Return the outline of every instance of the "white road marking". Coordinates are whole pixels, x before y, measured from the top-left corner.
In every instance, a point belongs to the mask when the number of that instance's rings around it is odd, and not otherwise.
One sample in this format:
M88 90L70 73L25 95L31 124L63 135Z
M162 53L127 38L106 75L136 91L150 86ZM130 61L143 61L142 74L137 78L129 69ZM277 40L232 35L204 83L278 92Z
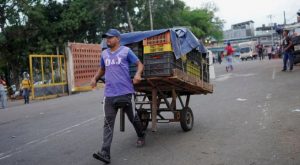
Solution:
M239 98L235 99L238 101L242 101L241 102L247 101L247 99Z
M12 154L10 154L3 157L0 157L0 160L8 158L12 156Z
M257 75L257 74L252 73L244 74L238 74L228 73L226 74L217 76L215 80L213 81L223 81L227 80L231 78L238 77L249 77Z
M293 110L292 112L300 112L300 109L295 109L297 110Z
M261 117L259 123L260 129L266 129L266 125L264 124L266 124L269 119L270 121L269 111L270 103L269 105L268 101L266 101L263 106L259 105L258 106L262 112L263 115ZM267 94L266 98L269 99L271 98L271 94Z
M276 71L274 67L272 77L273 81L274 80L276 75Z
M16 148L0 154L0 160L2 160L10 157L25 150L28 146L29 147L40 144L48 142L50 139L48 138L55 136L60 136L68 133L71 132L71 129L87 124L99 118L104 115L99 115L99 116L91 118L87 120L74 125L60 130L50 134L44 137L37 139L31 141L21 146Z
M38 142L38 140L34 140L32 141L31 141L25 144L26 145L28 145Z
M267 94L266 99L271 99L272 98L272 94L268 93L270 94Z
M258 74L251 73L247 73L249 74L235 74L236 77L249 77L257 75Z

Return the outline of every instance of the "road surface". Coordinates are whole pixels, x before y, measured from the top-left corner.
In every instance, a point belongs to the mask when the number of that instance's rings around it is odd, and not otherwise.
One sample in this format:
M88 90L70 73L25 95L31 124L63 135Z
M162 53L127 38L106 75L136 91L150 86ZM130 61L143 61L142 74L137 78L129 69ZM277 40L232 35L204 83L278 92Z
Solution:
M300 165L300 67L296 66L294 72L281 72L281 60L263 61L250 61L235 63L235 68L233 72L226 73L224 64L215 66L216 79L211 82L215 85L215 92L210 95L200 95L192 96L190 105L194 113L195 121L193 130L189 132L183 132L179 123L163 124L158 124L158 131L154 133L148 129L146 146L142 148L135 148L136 137L133 127L126 120L126 132L119 132L118 117L111 151L112 165L183 165L272 165ZM78 94L44 101L38 101L28 105L10 103L10 107L6 110L0 109L0 165L6 165L72 165L97 165L102 163L92 158L92 153L100 148L102 139L103 111L101 101L103 94L103 89Z

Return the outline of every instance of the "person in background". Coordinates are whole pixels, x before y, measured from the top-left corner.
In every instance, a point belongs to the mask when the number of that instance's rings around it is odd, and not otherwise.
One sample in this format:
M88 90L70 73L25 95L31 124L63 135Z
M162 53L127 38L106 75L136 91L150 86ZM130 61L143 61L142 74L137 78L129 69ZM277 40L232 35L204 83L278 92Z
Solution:
M271 60L272 56L272 46L268 46L267 48L267 52L269 60Z
M259 42L257 46L256 46L259 57L260 60L263 60L264 59L263 52L263 45Z
M230 42L228 42L226 47L225 48L226 54L225 52L225 57L227 62L226 71L228 72L230 68L230 71L233 71L233 59L234 49L232 47Z
M293 54L292 54L294 50L294 49L291 38L288 34L289 34L289 31L288 30L284 30L283 33L283 38L284 36L283 43L283 51L284 55L283 60L283 67L282 71L287 71L285 70L289 69L291 72L293 69ZM287 67L287 63L289 59L289 68L288 68Z
M31 83L29 79L29 74L26 72L24 72L23 75L23 79L21 85L21 89L23 90L24 104L29 104L29 98L31 86Z
M218 53L218 57L217 58L218 63L221 64L222 62L222 58L224 54L223 55L224 52L223 51L220 53Z
M7 95L5 89L6 82L4 81L2 77L0 77L0 95L1 105L3 109L6 109L7 107Z

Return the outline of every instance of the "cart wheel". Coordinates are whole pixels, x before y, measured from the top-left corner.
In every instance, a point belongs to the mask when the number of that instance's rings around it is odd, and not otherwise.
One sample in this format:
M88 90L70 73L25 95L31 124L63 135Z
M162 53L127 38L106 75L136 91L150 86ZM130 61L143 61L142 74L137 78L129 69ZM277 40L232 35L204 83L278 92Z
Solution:
M147 112L142 112L144 111L140 112L142 111L138 112L139 117L141 122L142 128L142 130L146 130L148 126L150 117L150 114Z
M192 108L186 107L181 110L180 123L183 130L184 131L186 132L191 130L193 127L194 120L193 113L191 109Z

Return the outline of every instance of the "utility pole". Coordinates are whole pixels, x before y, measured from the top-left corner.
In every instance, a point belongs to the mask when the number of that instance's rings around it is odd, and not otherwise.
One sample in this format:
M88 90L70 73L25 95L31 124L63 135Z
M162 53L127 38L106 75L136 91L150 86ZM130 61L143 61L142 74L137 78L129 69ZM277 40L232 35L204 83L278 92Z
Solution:
M284 25L286 25L286 15L284 10Z
M271 14L267 16L270 20L270 26L272 26L273 21L272 23L273 14L272 16Z
M148 0L149 7L149 11L150 23L150 27L152 31L153 29L153 23L152 10L152 0Z
M272 21L273 15L271 14L267 16L270 20L270 25L269 25L271 28L270 32L271 32L272 45L274 45L273 31L273 22Z

